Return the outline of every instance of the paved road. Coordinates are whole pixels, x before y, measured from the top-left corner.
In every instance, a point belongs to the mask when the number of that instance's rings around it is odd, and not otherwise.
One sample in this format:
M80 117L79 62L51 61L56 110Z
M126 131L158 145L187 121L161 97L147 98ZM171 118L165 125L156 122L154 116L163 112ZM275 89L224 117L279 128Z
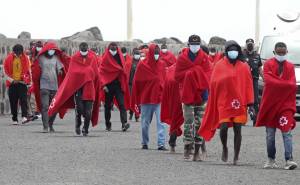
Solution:
M227 164L220 161L221 145L217 136L208 145L208 159L204 162L187 162L183 160L183 149L182 138L179 139L176 155L156 150L155 124L152 124L150 150L146 151L140 149L140 128L139 123L132 122L130 131L125 133L121 132L121 125L119 121L118 112L113 112L113 132L105 132L103 124L91 130L89 137L79 137L74 135L74 115L71 111L63 121L58 119L55 128L57 132L53 134L47 134L41 133L41 121L36 121L24 126L10 126L10 117L0 117L0 185L12 184L21 185L74 185L99 184L132 185L162 185L223 184L259 184L263 185L280 184L300 184L300 168L294 171L276 170L263 170L262 166L266 159L265 150L265 133L263 128L243 127L243 140L240 158L240 164L236 166L231 165L232 160ZM300 165L300 127L294 131L294 158ZM281 133L277 132L278 160L279 164L283 166L283 147ZM230 130L229 149L230 149L229 158L233 159L233 145L232 130ZM101 120L103 120L103 112L101 112Z

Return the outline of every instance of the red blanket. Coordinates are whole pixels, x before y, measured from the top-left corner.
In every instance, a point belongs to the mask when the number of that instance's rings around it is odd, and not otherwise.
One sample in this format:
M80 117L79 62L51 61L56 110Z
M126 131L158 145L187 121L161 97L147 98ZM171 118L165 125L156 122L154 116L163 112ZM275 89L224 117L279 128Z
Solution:
M183 113L182 108L179 85L177 81L174 78L176 64L175 64L168 68L167 67L166 75L163 92L161 107L161 118L162 122L166 123L171 126L170 127L169 131L170 135L174 133L178 136L182 136L182 131L181 127L184 121Z
M185 48L179 56L177 60L175 71L175 80L179 83L182 88L182 102L185 104L201 104L202 100L201 96L203 91L209 88L209 81L211 69L208 57L202 50L199 51L195 61L191 61L188 56L189 48Z
M137 106L135 105L146 104L160 104L161 102L163 86L164 77L165 73L165 68L163 63L160 59L156 62L154 58L154 53L155 47L158 45L154 44L150 44L149 48L149 52L147 54L146 58L138 64L135 75L132 90L131 107L133 108Z
M264 66L264 82L265 84L263 93L259 112L256 123L256 126L263 126L281 129L284 133L296 127L296 123L294 119L294 115L296 111L296 92L297 88L296 83L294 65L291 63L286 61L283 65L283 71L282 75L278 75L278 70L279 66L275 58L267 60Z
M100 66L100 73L101 89L106 85L110 83L116 79L118 79L121 85L122 92L124 93L124 104L126 109L129 109L130 104L130 100L129 89L126 76L125 69L125 62L124 58L120 49L118 47L118 54L120 58L122 66L117 63L117 62L109 52L110 44L103 55L102 60ZM105 99L105 94L103 90L101 90L101 99L103 102Z
M132 63L134 62L132 58L131 59L131 60L126 61L125 65L125 69L126 77L128 84L129 85L130 72L132 67ZM135 115L139 117L140 113L140 111L138 107L139 106L134 106L136 107L130 107L130 108L135 114ZM132 94L130 94L130 101L131 103Z
M67 69L68 65L69 65L66 57L64 57L62 53L54 43L49 42L45 44L42 49L39 53L36 60L33 63L31 67L32 69L32 79L34 87L34 91L37 108L40 112L41 111L41 107L40 90L40 82L41 72L41 68L39 64L39 56L43 55L46 52L51 49L53 49L57 52L56 53L60 59L64 67L63 69L63 73L62 75L58 75L58 85L60 86L65 76Z
M172 52L168 51L166 53L160 52L160 59L164 62L165 66L165 67L169 67L176 63L176 58Z
M24 52L20 57L21 61L22 69L21 76L21 80L25 82L26 84L30 84L31 80L30 75L30 62L27 56L26 56ZM4 70L7 75L11 78L12 78L13 70L13 61L15 57L16 56L12 53L10 53L6 58L4 62ZM10 86L10 83L7 79L6 84L7 87Z
M99 94L100 92L100 85L99 72L97 66L97 60L96 56L93 52L89 52L87 58L82 58L79 51L71 59L69 69L64 80L60 86L55 97L54 98L49 109L48 114L52 115L57 112L65 112L65 108L74 108L74 95L79 89L83 88L83 92L82 99L85 100L89 100L94 101L91 121L93 126L97 125L98 121L100 102Z
M244 115L247 111L247 105L253 104L253 85L251 73L249 67L246 63L239 61L234 65L230 64L227 58L225 57L216 64L213 70L211 78L210 87L209 97L206 109L201 126L198 132L207 142L213 137L216 130L219 126L222 119L230 118L239 116Z

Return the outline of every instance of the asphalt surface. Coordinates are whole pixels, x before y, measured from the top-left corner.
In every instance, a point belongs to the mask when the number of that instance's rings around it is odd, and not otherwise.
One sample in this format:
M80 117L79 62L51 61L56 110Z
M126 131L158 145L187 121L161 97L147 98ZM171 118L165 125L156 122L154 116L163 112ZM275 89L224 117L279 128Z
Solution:
M113 132L106 132L103 122L104 117L101 111L101 123L97 127L90 129L89 137L76 136L74 130L74 114L71 110L64 120L57 119L55 126L56 133L42 133L41 119L22 126L10 126L10 117L0 117L0 185L12 184L21 185L84 185L88 184L139 185L167 185L220 184L224 185L231 184L259 184L263 185L280 184L300 184L300 168L292 171L288 171L281 169L269 170L261 169L266 159L265 134L264 128L254 128L248 125L242 129L243 138L239 166L232 166L233 152L233 130L229 129L229 162L224 164L221 160L221 144L217 134L212 141L207 144L208 156L205 162L183 161L183 149L182 136L178 140L178 145L176 149L176 154L171 154L167 151L158 151L156 144L155 124L151 124L150 150L142 150L140 143L140 123L132 122L129 132L121 132L121 125L119 121L119 112L113 112L112 121ZM300 127L293 131L294 151L294 160L300 164ZM282 136L278 131L276 136L277 152L277 160L280 166L284 165Z

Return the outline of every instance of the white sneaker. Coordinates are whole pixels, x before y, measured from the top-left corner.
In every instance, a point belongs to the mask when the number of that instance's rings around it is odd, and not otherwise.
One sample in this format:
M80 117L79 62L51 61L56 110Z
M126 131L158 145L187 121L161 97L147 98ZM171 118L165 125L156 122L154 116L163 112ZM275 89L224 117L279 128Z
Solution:
M14 121L13 120L12 125L19 125L18 121Z
M266 163L265 163L263 168L266 169L270 169L279 168L279 166L277 165L275 160L274 159L270 159L270 157Z
M22 120L22 124L24 124L28 122L28 121L27 117L23 117Z
M291 160L287 160L286 163L286 165L284 167L285 170L295 170L293 169L297 168L297 163Z

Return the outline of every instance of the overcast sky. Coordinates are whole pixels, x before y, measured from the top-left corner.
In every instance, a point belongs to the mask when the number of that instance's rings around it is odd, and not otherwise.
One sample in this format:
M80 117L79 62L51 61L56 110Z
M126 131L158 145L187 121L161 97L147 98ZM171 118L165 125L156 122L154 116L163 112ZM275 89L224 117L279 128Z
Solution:
M254 38L255 24L255 0L157 0L133 0L133 37L141 39L146 42L156 38L167 37L176 37L185 42L190 34L199 34L203 40L208 41L210 37L215 35L230 39L236 40L242 44L244 44L245 39L250 37ZM126 0L53 0L49 1L37 0L0 0L1 7L0 14L1 19L0 28L0 32L8 37L15 38L22 31L29 31L33 38L56 39L71 35L78 31L81 31L93 26L98 26L102 32L104 40L126 40ZM300 0L261 0L261 36L272 33L275 26L279 27L278 29L284 31L293 27L297 24L300 25L299 21L291 24L287 23L279 23L276 17L276 12L278 12L290 9L300 12Z

